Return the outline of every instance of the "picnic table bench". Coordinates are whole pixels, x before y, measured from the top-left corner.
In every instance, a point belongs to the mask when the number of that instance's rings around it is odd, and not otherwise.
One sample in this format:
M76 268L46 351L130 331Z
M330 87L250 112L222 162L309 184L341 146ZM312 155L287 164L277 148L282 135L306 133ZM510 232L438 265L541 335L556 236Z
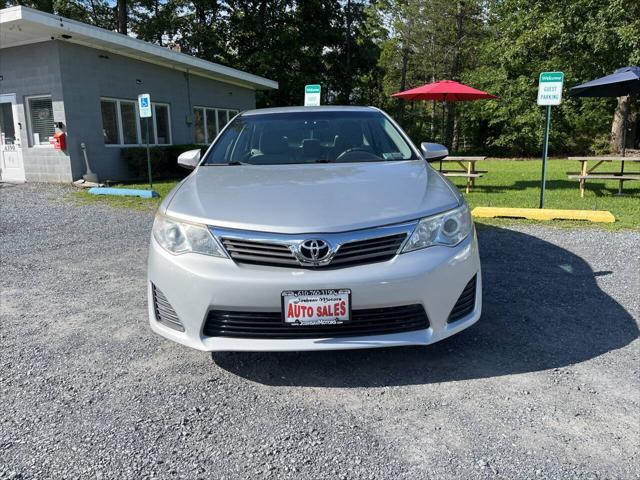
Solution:
M590 179L599 180L615 180L619 182L618 194L622 194L624 181L640 181L640 172L636 171L632 172L624 172L625 162L640 162L640 157L602 156L595 156L593 157L569 157L569 160L579 161L581 164L581 168L580 172L567 172L568 178L579 180L581 198L583 198L586 186L586 181ZM620 172L600 171L595 170L605 162L613 162L616 161L621 162ZM588 162L595 161L596 163L589 168Z
M449 177L463 177L467 178L465 193L470 192L471 187L475 185L475 179L481 177L489 171L485 170L476 170L475 166L476 162L485 160L486 156L449 156L440 161L440 172ZM442 162L453 162L461 167L458 169L442 169Z

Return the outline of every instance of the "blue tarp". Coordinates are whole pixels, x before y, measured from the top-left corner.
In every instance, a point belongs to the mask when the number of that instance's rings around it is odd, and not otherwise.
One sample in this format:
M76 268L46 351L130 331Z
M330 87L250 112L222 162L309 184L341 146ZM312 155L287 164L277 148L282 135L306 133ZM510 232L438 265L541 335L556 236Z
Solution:
M616 70L613 74L590 81L570 89L570 95L580 97L617 97L640 93L640 67L634 66L628 66Z
M159 197L158 193L152 190L132 189L115 188L103 187L93 187L88 189L88 193L96 195L103 195L126 196L136 196L142 198L148 198Z

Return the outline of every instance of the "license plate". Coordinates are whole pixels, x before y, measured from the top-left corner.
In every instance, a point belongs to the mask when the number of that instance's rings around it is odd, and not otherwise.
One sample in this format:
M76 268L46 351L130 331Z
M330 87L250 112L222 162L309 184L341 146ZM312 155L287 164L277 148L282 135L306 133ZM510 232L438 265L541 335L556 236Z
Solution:
M325 289L321 290L282 291L282 302L283 320L285 324L302 326L319 325L333 325L349 322L351 310L350 305L351 290L347 289Z

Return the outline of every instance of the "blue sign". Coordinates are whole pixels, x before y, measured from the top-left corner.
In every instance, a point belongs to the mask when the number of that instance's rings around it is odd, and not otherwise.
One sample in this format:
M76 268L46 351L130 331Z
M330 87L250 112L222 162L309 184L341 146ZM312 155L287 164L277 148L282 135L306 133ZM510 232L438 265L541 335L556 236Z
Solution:
M149 94L140 94L138 97L138 106L140 118L148 118L152 117L151 103Z

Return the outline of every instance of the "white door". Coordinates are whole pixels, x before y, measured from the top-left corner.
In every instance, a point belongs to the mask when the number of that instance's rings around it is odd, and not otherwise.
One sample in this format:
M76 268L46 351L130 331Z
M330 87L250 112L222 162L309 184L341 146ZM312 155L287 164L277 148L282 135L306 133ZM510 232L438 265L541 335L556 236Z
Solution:
M16 109L16 99L15 94L0 95L0 181L9 182L24 182L25 178L21 147L19 126L17 122Z

